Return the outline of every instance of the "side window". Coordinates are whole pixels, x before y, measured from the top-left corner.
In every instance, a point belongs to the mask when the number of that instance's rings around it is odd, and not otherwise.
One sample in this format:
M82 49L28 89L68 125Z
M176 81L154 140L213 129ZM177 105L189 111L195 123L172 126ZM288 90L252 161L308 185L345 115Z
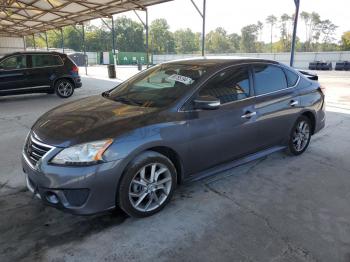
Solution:
M221 104L223 104L234 101L239 100L246 98L250 96L249 71L248 67L233 67L225 70L219 73L207 82L204 87L200 90L199 95L202 96L212 96L220 99Z
M57 55L43 54L36 54L32 55L32 67L38 67L55 66L62 65L62 61L61 60Z
M287 80L288 87L290 87L295 86L298 80L299 76L295 73L287 69L285 69L285 72Z
M255 91L256 95L260 95L276 91L287 88L287 82L285 74L282 69L276 66L270 65L266 65L262 64L260 65L256 65L254 66L255 78Z
M24 55L17 55L8 58L4 60L0 63L0 68L5 70L18 69L26 68L26 56Z

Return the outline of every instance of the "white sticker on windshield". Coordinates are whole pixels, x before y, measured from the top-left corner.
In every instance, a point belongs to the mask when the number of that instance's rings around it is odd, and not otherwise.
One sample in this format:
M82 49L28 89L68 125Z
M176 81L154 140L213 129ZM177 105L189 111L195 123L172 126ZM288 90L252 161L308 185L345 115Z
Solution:
M188 77L176 74L174 74L170 76L169 75L168 79L171 80L183 83L183 84L188 85L192 84L194 81L194 80Z

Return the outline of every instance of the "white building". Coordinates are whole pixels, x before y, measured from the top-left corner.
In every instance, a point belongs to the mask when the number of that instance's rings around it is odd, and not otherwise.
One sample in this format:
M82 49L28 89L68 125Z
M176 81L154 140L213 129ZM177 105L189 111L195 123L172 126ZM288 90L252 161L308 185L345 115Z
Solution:
M19 37L6 37L0 36L0 57L8 53L16 52L17 51L23 51L24 49L24 45L23 38Z

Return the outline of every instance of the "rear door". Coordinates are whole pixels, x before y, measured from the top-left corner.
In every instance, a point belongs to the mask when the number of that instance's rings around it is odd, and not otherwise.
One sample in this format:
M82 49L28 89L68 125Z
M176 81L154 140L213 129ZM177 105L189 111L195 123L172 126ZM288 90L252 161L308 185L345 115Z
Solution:
M27 55L17 54L19 55L13 55L4 59L0 63L0 91L6 93L14 90L21 89L27 87Z
M253 66L254 68L254 87L257 117L256 121L259 127L259 145L260 149L265 148L284 143L285 139L289 136L290 131L300 111L299 103L300 103L297 89L295 87L299 79L299 76L293 72L276 65L270 64L257 64Z
M194 110L189 112L190 119L188 128L190 138L188 155L191 159L190 173L195 173L218 164L223 163L255 151L257 135L256 124L256 119L254 105L254 99L251 95L251 76L249 66L241 66L226 69L218 73L205 84L199 91L198 96L212 96L220 99L221 105L217 110Z
M37 88L47 88L51 86L53 82L59 74L63 65L63 61L58 55L52 54L31 54L31 68L29 76L30 80L30 85Z

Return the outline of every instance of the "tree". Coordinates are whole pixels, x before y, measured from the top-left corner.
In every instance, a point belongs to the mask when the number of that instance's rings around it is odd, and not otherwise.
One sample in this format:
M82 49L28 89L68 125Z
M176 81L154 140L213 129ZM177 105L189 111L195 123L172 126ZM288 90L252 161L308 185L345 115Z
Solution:
M274 25L275 25L277 21L277 17L273 15L271 15L266 18L266 23L270 25L270 40L271 50L271 54L273 51L273 31Z
M130 19L124 16L115 20L115 25L116 39L116 43L117 49L127 52L145 51L144 38L144 29L143 25Z
M257 25L253 24L243 27L241 30L242 35L241 36L241 50L244 52L256 52L257 50L256 45L258 30Z
M309 39L308 35L308 31L309 25L311 19L311 15L308 12L304 11L302 12L301 12L300 16L303 21L304 21L305 25L305 42Z
M290 50L291 46L291 42L290 23L293 21L293 17L285 13L280 18L280 32L281 34L280 39L282 46L282 51L285 52Z
M260 21L258 21L257 24L257 29L258 33L257 31L259 37L258 38L260 39L258 39L261 43L262 39L262 36L264 24Z
M344 32L341 38L342 45L342 49L346 51L350 51L350 31L346 31L348 32Z
M320 25L322 34L323 34L323 43L327 44L332 42L335 40L333 36L334 36L335 32L338 27L334 24L328 19L321 21Z
M190 30L189 28L185 29L181 29L174 32L175 49L177 53L183 53L181 54L188 53L192 53L198 51L199 51L200 39L198 35Z
M240 50L240 45L241 37L240 35L236 33L231 33L233 34L228 35L228 40L230 47L230 52L234 52L233 53L241 51Z
M164 19L156 19L151 23L150 28L150 36L151 48L154 53L171 53L175 51L175 43L173 35L169 30L169 26L166 20Z
M206 36L206 45L208 52L213 53L226 53L230 51L230 44L229 40L227 36L227 32L221 27L219 27L214 30L209 32Z

